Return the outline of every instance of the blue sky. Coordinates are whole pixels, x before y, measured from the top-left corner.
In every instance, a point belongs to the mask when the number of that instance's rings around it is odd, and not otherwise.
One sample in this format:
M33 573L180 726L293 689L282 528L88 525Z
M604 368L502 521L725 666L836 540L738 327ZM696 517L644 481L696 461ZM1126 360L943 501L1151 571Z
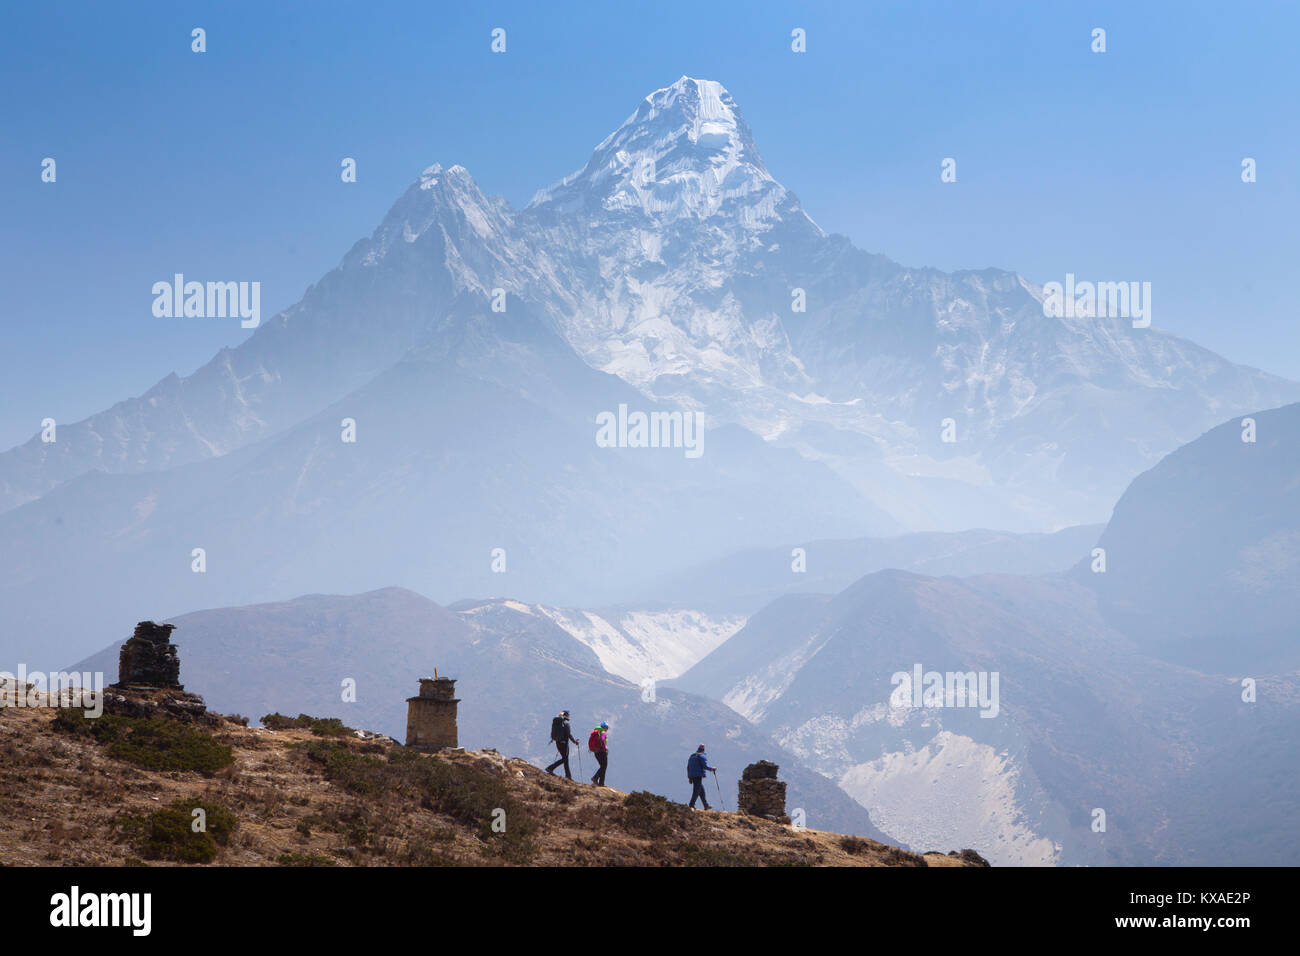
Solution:
M463 163L483 188L521 206L537 189L576 169L647 93L685 74L722 81L743 110L768 166L824 228L909 265L1011 268L1039 282L1076 276L1152 281L1154 323L1243 363L1300 380L1296 266L1300 245L1299 3L1119 3L389 3L60 3L7 7L0 16L0 287L0 449L33 436L43 416L71 422L145 390L168 373L189 374L219 349L251 335L232 320L167 320L153 317L151 285L179 270L195 278L259 280L265 318L291 304L377 222L425 165ZM1258 162L1258 183L1242 184L1239 164L1248 155ZM340 183L339 162L356 157L359 182ZM956 157L958 183L940 183L939 163ZM790 52L790 30L807 30L808 53ZM1089 51L1093 27L1107 29L1107 53ZM507 29L507 53L490 52L490 31ZM189 51L194 26L207 30L207 53ZM56 158L58 182L40 182L40 162Z

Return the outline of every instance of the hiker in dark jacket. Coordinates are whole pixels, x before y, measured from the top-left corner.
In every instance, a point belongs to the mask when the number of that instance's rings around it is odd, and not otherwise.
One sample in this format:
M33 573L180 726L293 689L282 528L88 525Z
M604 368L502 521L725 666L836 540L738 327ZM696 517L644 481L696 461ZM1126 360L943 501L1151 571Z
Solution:
M553 775L556 767L563 763L566 778L572 780L569 762L569 743L580 745L579 741L571 735L570 715L569 711L564 710L552 720L551 738L558 750L560 758L545 768L547 773Z
M588 748L594 755L598 764L598 770L592 778L592 783L598 786L605 786L605 778L608 762L608 730L609 726L607 722L602 721L592 732L589 737Z
M702 800L704 810L711 809L707 799L706 792L702 782L706 772L715 772L716 768L709 765L707 755L705 751L705 745L701 743L694 754L688 759L688 781L694 786L689 806L694 809L697 799Z

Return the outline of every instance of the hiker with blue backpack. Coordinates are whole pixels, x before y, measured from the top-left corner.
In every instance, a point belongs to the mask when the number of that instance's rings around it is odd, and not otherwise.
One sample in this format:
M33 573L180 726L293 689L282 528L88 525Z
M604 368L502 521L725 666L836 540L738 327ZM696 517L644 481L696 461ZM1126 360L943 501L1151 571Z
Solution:
M705 750L705 746L702 742L688 760L687 770L688 780L693 786L693 790L689 805L694 810L697 798L702 801L704 810L710 810L705 789L702 782L707 772L716 772L716 768L709 765L708 758Z

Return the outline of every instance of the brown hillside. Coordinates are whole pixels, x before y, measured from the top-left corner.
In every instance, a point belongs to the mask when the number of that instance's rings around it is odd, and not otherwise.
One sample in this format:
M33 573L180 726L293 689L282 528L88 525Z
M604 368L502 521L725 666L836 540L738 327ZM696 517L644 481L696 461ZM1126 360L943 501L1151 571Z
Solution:
M531 764L486 750L423 755L380 737L361 737L336 724L274 730L244 727L240 718L137 720L110 715L88 722L72 711L0 707L0 865L167 865L208 860L224 865L563 865L567 866L650 865L966 866L983 864L974 854L912 853L869 840L789 826L733 813L696 811L647 793L626 794L549 776ZM207 812L207 833L194 835L190 824L195 800ZM200 766L199 771L145 767L160 760Z

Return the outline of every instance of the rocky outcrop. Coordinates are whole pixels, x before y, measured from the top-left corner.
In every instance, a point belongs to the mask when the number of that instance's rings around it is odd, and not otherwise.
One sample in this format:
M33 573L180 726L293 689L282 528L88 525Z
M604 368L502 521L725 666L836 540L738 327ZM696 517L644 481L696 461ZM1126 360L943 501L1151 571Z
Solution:
M103 697L103 709L105 713L141 719L164 717L184 722L216 727L225 721L246 724L248 718L228 717L209 713L202 697L182 690L116 687L105 690Z

